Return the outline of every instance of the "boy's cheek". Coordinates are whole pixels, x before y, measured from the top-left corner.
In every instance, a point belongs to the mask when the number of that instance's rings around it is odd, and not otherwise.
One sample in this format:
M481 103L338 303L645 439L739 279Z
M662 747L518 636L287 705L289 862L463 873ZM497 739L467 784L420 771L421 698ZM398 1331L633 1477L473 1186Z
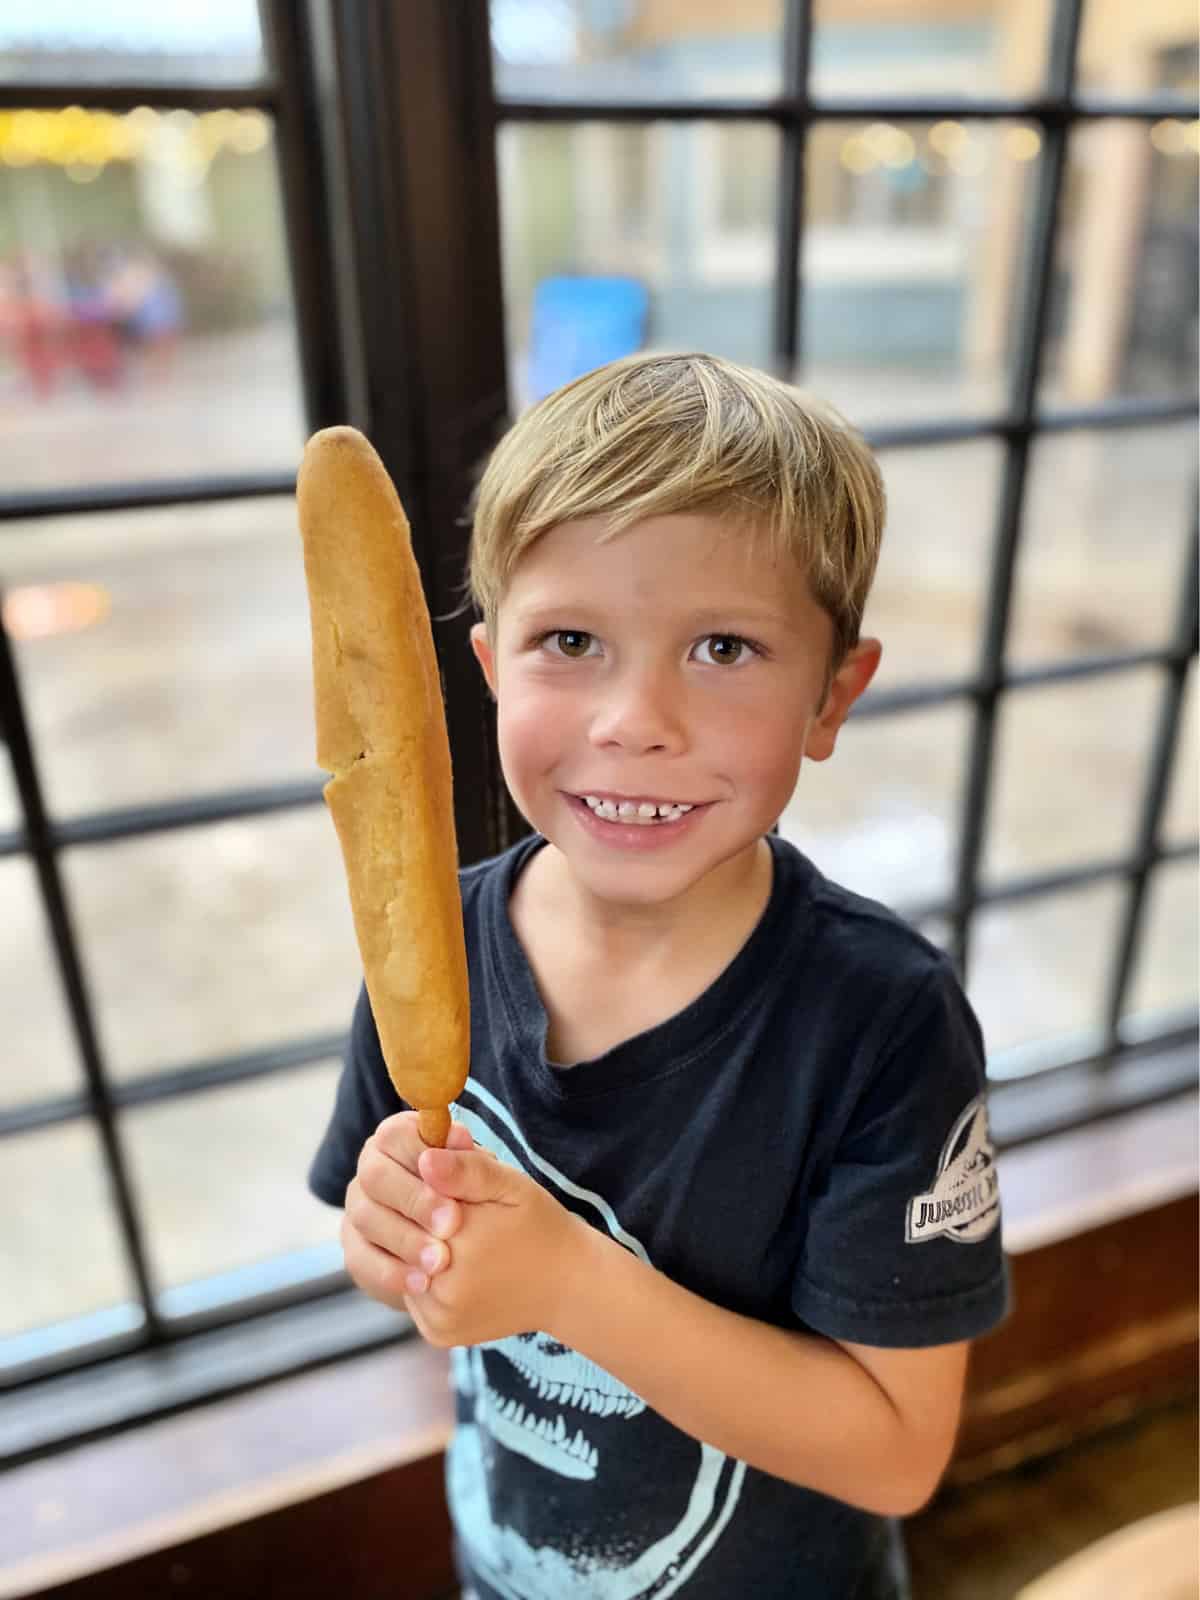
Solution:
M535 764L540 756L553 757L571 721L568 710L559 697L531 694L505 694L499 702L498 732L502 748L507 750L516 761Z

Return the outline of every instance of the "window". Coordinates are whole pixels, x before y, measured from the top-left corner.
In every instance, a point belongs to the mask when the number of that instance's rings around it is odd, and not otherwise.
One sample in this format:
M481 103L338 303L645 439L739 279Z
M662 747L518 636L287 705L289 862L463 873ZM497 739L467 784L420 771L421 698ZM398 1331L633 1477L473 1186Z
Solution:
M126 1388L130 1416L397 1334L396 1321L345 1294L331 1216L297 1197L337 1067L357 974L339 867L309 746L307 624L289 494L306 431L357 416L407 449L431 528L425 573L450 592L447 549L465 498L445 459L479 460L502 400L504 335L513 405L625 349L702 347L791 376L840 404L876 443L889 486L890 529L867 624L889 643L880 680L849 723L837 760L806 777L779 825L850 886L890 901L954 954L988 1029L1001 1133L1005 1095L1066 1064L1091 1065L1073 1121L1193 1086L1196 1043L1196 305L1197 25L1167 0L857 7L844 0L681 6L670 0L500 0L456 12L452 40L435 8L333 6L337 52L291 0L230 0L187 17L160 6L147 34L115 0L66 31L0 21L0 885L6 914L0 986L10 1045L0 1083L0 1149L16 1200L0 1222L0 1257L26 1292L0 1295L0 1369L29 1397L0 1443L10 1459L97 1426L101 1412L52 1388L56 1374L172 1344L176 1390L147 1362ZM489 754L486 713L467 653L443 665L473 854L512 837ZM496 172L468 140L392 140L396 118L456 118L496 144ZM408 71L413 92L381 112L379 81ZM226 1339L216 1377L207 1338Z
M305 220L322 187L302 155L300 81L276 77L281 34L266 48L255 0L232 0L205 17L137 6L27 8L0 22L0 722L5 747L0 795L0 884L5 908L0 997L8 1028L0 1084L0 1147L11 1194L0 1229L0 1373L7 1380L178 1338L186 1329L320 1293L341 1280L335 1218L300 1192L304 1162L321 1128L358 976L340 861L322 809L312 746L307 610L290 489L307 428L345 413L313 380L334 368L331 337L312 315L329 243Z

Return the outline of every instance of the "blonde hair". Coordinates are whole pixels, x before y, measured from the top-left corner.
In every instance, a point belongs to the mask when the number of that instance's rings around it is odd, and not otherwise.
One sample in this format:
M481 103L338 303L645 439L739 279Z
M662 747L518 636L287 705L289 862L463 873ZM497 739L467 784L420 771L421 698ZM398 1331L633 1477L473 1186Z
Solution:
M564 522L603 516L606 539L649 516L699 512L720 515L767 537L772 555L790 554L802 565L815 599L831 617L834 629L833 670L858 640L863 610L876 567L885 516L885 493L877 464L865 441L839 414L768 375L707 354L639 354L615 361L565 385L525 412L495 447L475 492L468 578L470 592L493 636L500 601L521 556L544 534Z

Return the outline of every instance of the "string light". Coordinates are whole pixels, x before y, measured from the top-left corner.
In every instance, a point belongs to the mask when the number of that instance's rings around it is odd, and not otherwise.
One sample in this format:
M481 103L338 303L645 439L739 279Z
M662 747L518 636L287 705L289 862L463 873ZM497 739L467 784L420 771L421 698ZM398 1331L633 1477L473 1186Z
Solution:
M1026 127L1015 127L1007 130L1005 136L1005 147L1012 160L1023 162L1030 161L1037 157L1041 149L1042 140L1037 130Z
M1150 131L1150 141L1159 152L1168 155L1182 154L1191 145L1195 148L1195 143L1193 130L1197 124L1186 124L1177 118L1168 118L1155 123Z
M948 158L966 142L969 136L964 126L956 122L945 120L933 125L928 136L929 144L939 155Z
M110 162L126 162L148 157L179 166L190 182L203 177L212 161L223 149L239 155L255 154L268 146L274 134L271 119L257 109L214 111L199 116L183 107L162 114L151 106L139 106L121 116L73 105L56 110L25 109L0 112L0 163L15 168L44 163L62 167L74 182L90 182ZM165 145L158 135L163 128L170 131L170 142Z
M839 153L840 164L859 176L880 164L895 170L905 169L916 159L916 144L912 135L905 130L888 123L881 122L872 124L844 140Z

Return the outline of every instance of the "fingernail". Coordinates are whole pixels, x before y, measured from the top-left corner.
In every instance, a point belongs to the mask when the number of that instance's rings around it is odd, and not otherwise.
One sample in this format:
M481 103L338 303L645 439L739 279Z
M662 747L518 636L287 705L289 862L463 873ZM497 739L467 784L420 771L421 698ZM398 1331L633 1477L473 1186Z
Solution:
M442 1264L445 1252L445 1247L437 1244L429 1244L420 1251L419 1258L423 1267L431 1274L436 1271Z
M419 1294L425 1292L428 1287L429 1281L425 1274L414 1271L406 1275L406 1286L410 1293Z
M432 1231L439 1236L445 1236L453 1225L454 1217L454 1209L450 1206L440 1206L434 1210L431 1217Z

